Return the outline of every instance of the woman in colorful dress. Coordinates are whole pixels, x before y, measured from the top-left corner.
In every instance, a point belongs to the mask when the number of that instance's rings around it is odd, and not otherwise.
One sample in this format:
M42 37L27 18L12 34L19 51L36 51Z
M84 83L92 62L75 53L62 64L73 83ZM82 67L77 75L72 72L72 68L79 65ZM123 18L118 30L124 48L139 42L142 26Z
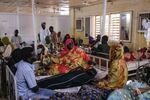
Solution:
M127 66L123 56L123 47L121 45L117 44L111 46L109 54L110 58L110 62L108 70L108 74L104 79L100 80L96 83L96 86L90 85L85 85L81 87L80 92L83 98L84 98L84 97L88 99L86 96L87 95L92 97L95 96L94 99L97 100L106 100L112 91L116 90L114 89L122 88L124 87L127 81L128 73Z
M60 56L58 57L51 57L52 61L56 63L52 65L54 66L51 66L50 71L49 70L50 74L51 74L55 75L61 73L66 73L73 69L78 68L76 67L81 67L85 69L88 69L89 65L88 66L88 61L90 61L90 59L88 55L80 48L78 48L78 47L74 45L74 43L72 39L67 39L65 43L65 47L63 49L60 53Z
M126 84L128 76L128 71L126 63L124 59L123 48L121 45L113 45L112 47L111 45L110 54L110 65L108 71L107 79L105 79L102 81L98 82L97 86L100 88L111 89L121 88Z

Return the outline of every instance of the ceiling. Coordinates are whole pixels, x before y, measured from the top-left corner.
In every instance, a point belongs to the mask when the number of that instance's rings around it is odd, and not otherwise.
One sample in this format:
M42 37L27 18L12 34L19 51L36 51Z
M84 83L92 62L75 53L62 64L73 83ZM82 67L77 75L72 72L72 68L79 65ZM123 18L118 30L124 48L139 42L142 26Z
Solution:
M55 13L61 11L66 11L71 7L81 7L93 5L100 3L102 3L102 0L35 0L35 3L37 10L38 13ZM18 11L24 13L30 13L33 11L31 10L32 4L32 0L0 0L0 12L17 12L17 7L18 9ZM115 1L113 0L108 0L108 2Z

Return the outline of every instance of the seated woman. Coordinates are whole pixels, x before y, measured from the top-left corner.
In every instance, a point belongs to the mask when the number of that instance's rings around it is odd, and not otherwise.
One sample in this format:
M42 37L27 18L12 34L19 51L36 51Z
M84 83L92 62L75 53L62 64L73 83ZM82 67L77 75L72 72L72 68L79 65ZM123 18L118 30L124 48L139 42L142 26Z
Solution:
M125 85L127 81L128 76L128 72L126 62L124 61L123 54L123 47L120 45L112 45L110 49L110 65L108 70L108 74L104 79L100 80L98 80L97 84L96 82L96 87L94 86L84 86L79 90L81 90L80 92L82 93L82 97L85 97L85 95L88 91L88 95L92 95L96 93L97 94L97 98L100 98L97 100L106 100L110 93L114 90L118 88L123 88Z
M63 44L65 44L66 40L71 38L69 34L67 34L65 36L64 35Z
M111 89L121 88L126 84L128 75L128 71L126 63L124 59L123 48L121 45L113 45L112 47L111 45L110 54L110 65L108 71L108 75L107 79L105 79L102 81L98 82L97 86L100 88Z
M54 58L52 57L53 62L54 62L56 63L52 66L49 67L51 67L49 72L51 73L49 74L53 74L53 75L61 73L66 73L73 69L77 68L78 67L82 67L86 69L90 66L88 66L88 62L90 59L89 57L82 49L75 46L74 47L74 43L72 39L67 39L65 43L65 45L64 49L60 52L60 56L58 57L54 57Z
M13 46L8 38L2 38L2 41L5 46L6 46L3 53L2 54L3 57L5 58L9 57L14 49L14 46Z

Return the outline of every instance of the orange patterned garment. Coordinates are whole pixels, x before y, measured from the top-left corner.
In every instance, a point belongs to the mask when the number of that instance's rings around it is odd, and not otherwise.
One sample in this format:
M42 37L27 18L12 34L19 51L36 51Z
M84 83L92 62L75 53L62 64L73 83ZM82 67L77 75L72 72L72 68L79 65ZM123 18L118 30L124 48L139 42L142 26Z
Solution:
M54 75L57 74L62 73L66 73L73 69L78 68L76 67L81 67L85 68L85 69L89 67L87 63L90 59L89 57L82 49L75 46L72 46L74 47L70 50L66 49L68 48L64 48L64 49L61 53L60 59L59 57L58 59L58 63L51 67L50 72L51 73ZM70 39L69 39L65 42L67 42L66 45L67 47L67 43L71 43L69 42L73 43L74 42Z
M126 84L128 75L128 71L126 63L123 56L123 47L119 45L113 45L112 47L111 45L110 52L110 65L108 71L108 79L98 82L97 86L100 88L111 89L121 88Z

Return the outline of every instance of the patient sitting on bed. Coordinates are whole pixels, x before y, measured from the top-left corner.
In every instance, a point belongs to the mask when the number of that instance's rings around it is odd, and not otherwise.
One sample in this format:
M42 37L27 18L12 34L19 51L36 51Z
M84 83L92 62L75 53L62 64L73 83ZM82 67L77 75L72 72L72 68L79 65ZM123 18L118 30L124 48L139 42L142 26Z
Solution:
M110 51L110 65L108 71L108 76L106 80L105 79L102 81L98 82L97 86L100 88L111 89L121 88L125 85L127 81L128 73L127 66L123 56L123 48L122 46L118 44L119 45L115 45L111 46Z
M51 57L53 62L54 62L56 63L51 66L50 67L49 73L53 75L59 74L62 73L66 73L73 69L77 68L78 67L84 67L82 68L87 69L91 66L88 65L88 63L90 60L89 56L80 48L78 48L78 47L74 45L74 43L72 39L67 39L65 43L65 48L60 52L60 56L58 57Z
M34 67L32 63L34 62L32 62L33 52L33 48L31 47L26 47L21 50L22 60L15 64L15 65L17 69L15 76L16 76L17 90L17 91L19 95L20 96L24 98L22 99L29 100L29 98L33 99L38 98L47 99L51 96L54 95L54 92L51 90L39 88L38 87L35 77L34 72Z

